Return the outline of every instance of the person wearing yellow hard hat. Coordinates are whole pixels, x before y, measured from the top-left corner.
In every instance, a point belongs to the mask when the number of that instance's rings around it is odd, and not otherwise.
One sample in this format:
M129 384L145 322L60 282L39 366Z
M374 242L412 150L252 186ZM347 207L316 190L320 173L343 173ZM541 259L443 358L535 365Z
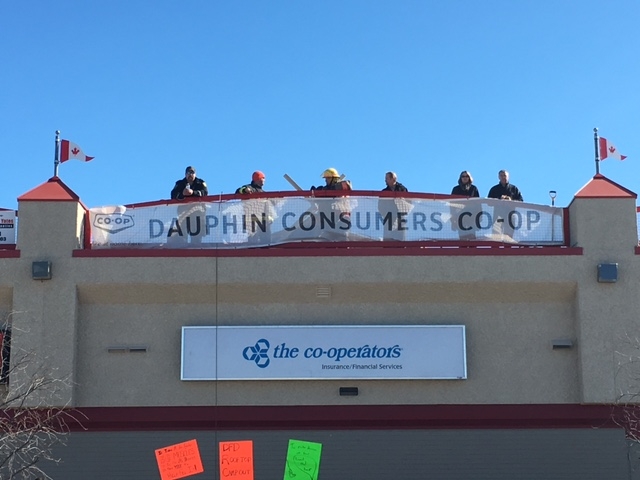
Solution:
M321 176L321 177L326 178L339 178L340 176L338 172L335 168L329 168L325 170Z
M329 168L323 171L322 176L325 180L325 186L321 186L317 187L313 186L312 185L311 190L352 190L351 183L348 181L344 181L338 172L336 168Z

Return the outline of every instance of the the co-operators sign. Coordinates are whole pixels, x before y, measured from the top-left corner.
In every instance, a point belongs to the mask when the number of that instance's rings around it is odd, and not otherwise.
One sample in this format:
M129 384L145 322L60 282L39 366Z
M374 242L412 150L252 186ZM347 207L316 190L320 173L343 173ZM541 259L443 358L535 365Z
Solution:
M465 327L461 325L447 326L283 326L253 327L182 327L182 355L181 380L234 380L333 379L466 379L466 358Z

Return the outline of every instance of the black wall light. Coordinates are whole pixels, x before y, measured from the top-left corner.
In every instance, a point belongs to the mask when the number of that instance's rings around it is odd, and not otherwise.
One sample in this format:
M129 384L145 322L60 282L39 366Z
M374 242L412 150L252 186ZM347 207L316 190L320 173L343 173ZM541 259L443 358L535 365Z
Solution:
M598 283L616 283L618 278L618 263L604 263L598 265Z
M47 261L33 261L32 264L32 278L35 280L48 280L52 278L51 262Z
M560 338L558 339L554 339L552 342L552 347L554 350L559 349L569 349L573 348L574 344L572 340L567 338Z
M358 387L341 387L340 386L339 391L340 396L358 396L359 392Z

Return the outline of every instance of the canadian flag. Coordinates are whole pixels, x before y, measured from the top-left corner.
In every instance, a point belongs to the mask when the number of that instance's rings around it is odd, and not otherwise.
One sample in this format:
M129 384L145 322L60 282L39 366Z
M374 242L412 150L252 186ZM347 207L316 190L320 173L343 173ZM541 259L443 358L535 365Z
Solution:
M620 160L624 160L628 157L620 154L616 147L610 142L606 139L602 137L599 137L599 148L601 160L604 160L609 157L614 158Z
M76 159L82 161L87 162L93 159L95 157L90 157L85 155L81 148L76 144L70 141L66 140L61 140L60 163L73 159Z

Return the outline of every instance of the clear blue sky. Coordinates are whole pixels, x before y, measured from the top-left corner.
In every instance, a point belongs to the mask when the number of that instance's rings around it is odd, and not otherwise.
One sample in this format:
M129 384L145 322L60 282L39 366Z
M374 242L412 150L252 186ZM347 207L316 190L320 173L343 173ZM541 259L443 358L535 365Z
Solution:
M528 202L549 204L548 190L558 191L557 205L566 206L581 187L595 174L593 126L629 157L625 162L611 160L601 163L601 173L635 192L640 192L640 3L636 1L490 0L386 1L370 0L221 1L197 0L111 1L27 0L0 2L0 79L2 184L0 207L17 209L17 197L52 177L55 129L96 159L88 163L70 161L60 166L59 176L90 207L133 203L165 199L187 165L194 165L213 193L231 193L258 169L265 171L268 191L292 190L282 176L286 172L305 188L322 183L320 172L331 166L346 174L356 189L380 190L385 171L394 170L410 191L449 193L462 169L470 170L483 197L497 181L497 170L506 168Z

